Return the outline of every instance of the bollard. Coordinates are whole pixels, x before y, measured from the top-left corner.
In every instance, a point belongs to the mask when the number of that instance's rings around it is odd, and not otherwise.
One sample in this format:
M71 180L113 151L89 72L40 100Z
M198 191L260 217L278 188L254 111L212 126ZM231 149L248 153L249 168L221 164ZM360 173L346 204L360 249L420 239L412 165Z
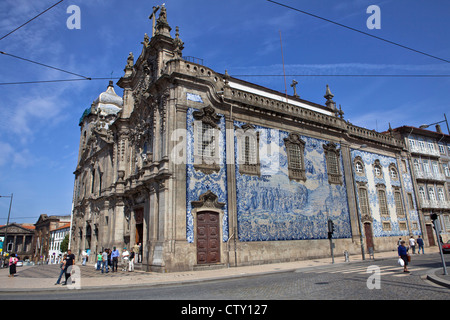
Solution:
M344 251L345 262L349 262L349 254L347 250Z

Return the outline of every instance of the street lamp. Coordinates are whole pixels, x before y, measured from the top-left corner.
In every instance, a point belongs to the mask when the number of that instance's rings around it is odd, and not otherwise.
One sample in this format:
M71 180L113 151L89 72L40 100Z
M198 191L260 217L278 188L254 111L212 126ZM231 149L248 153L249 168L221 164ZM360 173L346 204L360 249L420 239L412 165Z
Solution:
M434 123L426 125L426 124L419 126L419 128L423 129L427 128L432 125L437 124L444 122L445 122L447 127L448 133L449 135L450 133L450 131L448 123L445 112L444 115L444 120Z
M5 198L10 198L10 203L8 215L7 222L5 230L5 234L4 243L3 241L4 245L7 241L7 237L9 222L11 209L13 197L13 194L10 195L12 196L1 196L0 194L0 198L4 197ZM4 250L5 248L3 248L1 257L3 262ZM6 245L7 247L7 244Z

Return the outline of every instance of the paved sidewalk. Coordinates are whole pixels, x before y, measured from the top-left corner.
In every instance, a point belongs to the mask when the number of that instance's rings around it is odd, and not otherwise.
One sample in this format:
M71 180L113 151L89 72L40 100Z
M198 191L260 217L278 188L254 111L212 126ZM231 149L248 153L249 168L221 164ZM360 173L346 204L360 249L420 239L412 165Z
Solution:
M73 289L92 289L109 287L154 286L159 285L193 283L203 281L236 278L257 275L292 271L300 269L323 268L332 266L331 258L318 259L290 262L250 266L234 267L210 270L177 272L169 273L161 273L138 271L130 273L122 273L104 275L97 271L93 276L85 277L81 277L81 281L70 286L55 285L58 274L53 277L27 277L19 275L24 271L35 267L31 266L18 267L18 272L15 278L8 277L9 273L9 268L0 269L0 292L64 290ZM366 262L370 264L379 260L391 259L395 265L398 257L396 251L375 253L375 260L371 259L366 255ZM434 281L442 285L450 284L450 279L446 276L442 276L442 269L434 269L430 273ZM352 255L349 262L345 262L344 257L335 257L335 264L353 263L362 261L362 255ZM84 268L94 268L93 265L84 266L78 265L81 270L82 275ZM434 253L438 252L438 248L428 248L428 253ZM72 277L76 280L76 275Z

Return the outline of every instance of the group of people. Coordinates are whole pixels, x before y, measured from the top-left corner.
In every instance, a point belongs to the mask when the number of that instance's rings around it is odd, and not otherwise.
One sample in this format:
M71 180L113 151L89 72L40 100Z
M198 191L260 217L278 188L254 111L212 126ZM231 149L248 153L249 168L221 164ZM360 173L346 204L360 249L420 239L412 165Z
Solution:
M108 273L111 266L111 272L117 272L119 262L119 258L121 258L122 264L122 271L127 271L131 272L134 271L134 263L137 256L136 252L133 250L129 252L125 246L123 249L122 254L120 254L119 250L114 246L112 251L108 248L104 249L101 253L99 252L97 256L96 270L101 270L102 273Z
M409 254L408 252L411 248L412 254L415 254L416 245L418 245L418 254L420 254L420 250L422 250L422 254L424 254L424 244L423 239L419 235L416 241L412 235L408 241L408 248L406 245L406 241L399 238L398 243L398 255L401 260L403 260L403 264L404 272L409 273L409 271L407 267L410 260L411 259Z
M139 244L135 244L132 250L129 252L125 246L121 254L115 246L113 249L106 248L101 252L98 253L96 258L95 265L96 270L101 270L102 273L108 273L110 268L112 272L117 272L119 263L119 258L122 263L122 271L134 271L134 266L135 262L142 263L142 246L140 242ZM89 252L83 251L82 256L82 265L86 265L89 257Z

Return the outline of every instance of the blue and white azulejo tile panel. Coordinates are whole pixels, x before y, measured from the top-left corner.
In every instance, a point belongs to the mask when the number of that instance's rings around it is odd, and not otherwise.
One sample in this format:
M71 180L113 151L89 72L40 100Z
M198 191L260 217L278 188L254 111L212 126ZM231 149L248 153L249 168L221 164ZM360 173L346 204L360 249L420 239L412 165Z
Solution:
M359 191L356 182L363 182L368 193L369 199L369 208L372 219L373 237L402 236L408 236L410 233L408 228L402 231L399 224L409 224L406 215L409 215L409 222L414 223L419 227L417 208L414 200L414 208L410 208L403 196L403 192L401 192L402 203L405 215L403 218L397 215L396 206L394 196L394 187L400 188L413 195L413 187L411 177L410 169L406 160L400 167L395 158L379 154L358 150L351 150L352 163L354 164L357 158L363 161L364 169L364 175L354 174L355 180L355 186L357 197L357 202L359 209ZM383 184L386 194L389 216L381 216L380 211L379 200L377 190L377 184ZM382 172L382 178L375 177L374 166L376 162L380 165ZM393 178L390 173L389 167L394 165L401 179ZM412 232L416 235L421 234L420 230L412 228ZM390 229L383 228L383 222L389 222Z
M186 188L187 192L186 197L186 223L187 241L191 243L194 241L194 223L192 213L192 206L191 201L199 201L199 196L209 190L217 196L219 202L226 203L223 209L224 213L222 223L223 241L228 241L228 210L227 181L226 158L225 129L225 118L220 114L219 131L219 159L220 171L210 174L206 174L198 170L194 170L194 122L193 113L197 109L189 108L187 112L187 131L186 152L187 156L186 171Z
M342 185L330 184L328 180L327 170L323 146L327 141L304 136L300 136L305 143L304 158L305 156L306 182L300 182L289 179L287 157L284 139L288 137L289 133L284 131L254 125L256 131L259 132L260 176L248 175L239 173L239 153L236 134L235 138L235 151L237 206L238 234L240 241L268 241L318 239L326 239L328 235L327 224L328 217L332 219L335 225L334 238L351 238L351 228L345 183L344 178ZM245 124L237 121L233 124L238 128ZM343 169L342 160L340 157L339 166L343 175Z

